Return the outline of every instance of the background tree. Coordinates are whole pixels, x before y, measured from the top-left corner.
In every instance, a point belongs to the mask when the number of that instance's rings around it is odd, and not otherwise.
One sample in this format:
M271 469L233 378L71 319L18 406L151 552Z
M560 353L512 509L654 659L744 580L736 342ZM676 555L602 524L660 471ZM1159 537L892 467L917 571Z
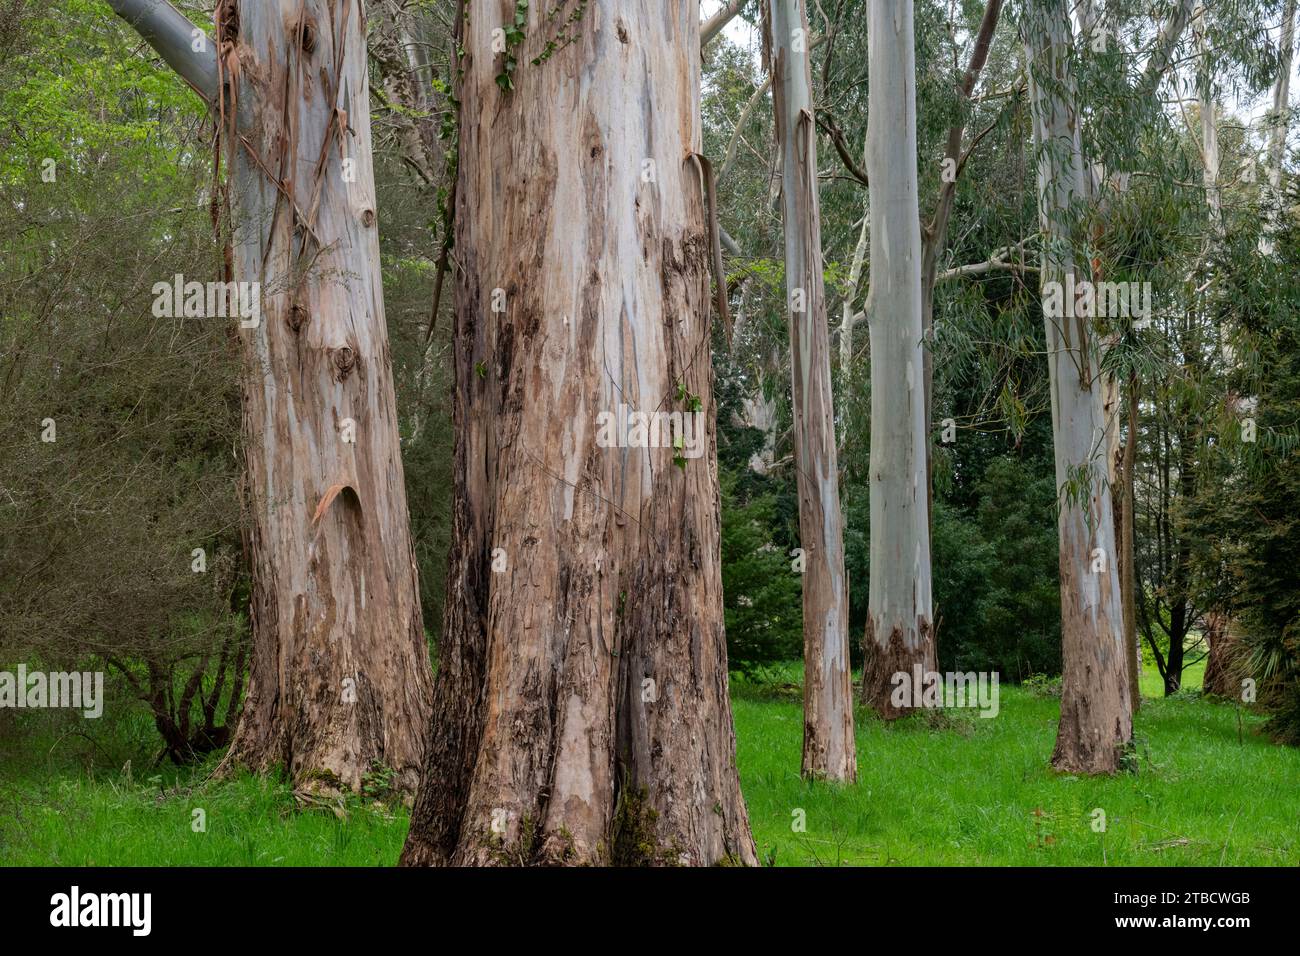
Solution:
M803 775L849 782L857 776L847 625L847 600L826 302L823 276L816 144L809 59L810 32L803 0L771 0L765 23L765 50L772 79L774 122L781 155L785 274L790 344L795 455L800 516L800 544L803 552L804 708Z

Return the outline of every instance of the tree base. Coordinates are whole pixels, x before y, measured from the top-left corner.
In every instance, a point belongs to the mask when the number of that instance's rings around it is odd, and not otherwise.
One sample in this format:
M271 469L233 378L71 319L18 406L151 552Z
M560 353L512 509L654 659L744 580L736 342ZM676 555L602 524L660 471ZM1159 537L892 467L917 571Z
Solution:
M918 666L923 674L937 670L937 660L930 622L922 618L918 620L916 639L910 646L900 628L894 628L883 643L877 638L873 621L869 617L864 644L864 662L862 686L862 703L870 707L883 719L894 720L920 710L921 688L913 687L910 706L899 706L894 699L897 674L905 674L910 682Z

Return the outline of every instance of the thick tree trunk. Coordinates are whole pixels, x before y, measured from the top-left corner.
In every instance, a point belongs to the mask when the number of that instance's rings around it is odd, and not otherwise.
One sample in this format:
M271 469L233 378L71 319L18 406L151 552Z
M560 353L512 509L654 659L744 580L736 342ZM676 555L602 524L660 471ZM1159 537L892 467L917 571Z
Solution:
M647 0L593 0L562 31L539 4L530 5L508 93L497 82L507 55L493 52L493 32L515 14L509 0L478 0L468 6L463 45L456 229L455 423L456 427L454 532L429 751L402 861L407 864L756 862L735 764L719 564L719 510L710 350L710 266L701 171L690 155L700 148L698 4ZM633 432L615 448L602 436L601 414L616 415L620 404L642 413L699 411L700 456L675 461L673 447L649 447Z
M848 613L827 319L820 234L819 187L808 50L810 38L804 0L770 0L768 36L776 135L781 151L786 286L793 392L795 460L800 511L800 541L806 560L803 577L804 691L804 731L802 773L807 776L847 782L857 778L847 621Z
M870 288L866 310L870 335L872 399L870 466L870 574L868 620L864 642L863 698L883 716L893 719L907 710L891 700L893 674L936 669L931 582L924 348L922 342L921 244L916 167L915 69L912 0L879 0L871 5L868 24L870 111L867 158L871 215Z
M1072 35L1065 0L1030 0L1025 7L1024 26L1035 144L1038 154L1039 219L1044 238L1042 273L1057 482L1060 489L1059 513L1063 680L1060 723L1052 763L1058 770L1084 773L1115 772L1132 735L1119 585L1116 569L1115 530L1107 472L1104 418L1096 337L1088 318L1075 315L1073 298L1065 296L1059 317L1048 307L1050 282L1059 290L1076 277L1076 258L1070 243L1079 205L1087 196L1074 85L1069 63Z
M226 95L224 141L231 165L232 279L261 284L259 324L239 330L244 357L243 424L247 477L246 543L252 574L253 647L247 697L226 763L262 770L281 764L300 786L360 789L364 775L380 765L392 771L399 787L415 789L430 709L431 679L409 532L382 288L371 156L364 11L359 0L283 0L255 3L220 0L218 21ZM146 23L171 22L154 36L180 36L185 47L159 51L212 102L217 100L212 40L203 43L201 70L184 68L185 49L193 51L183 18L167 5L115 0L113 7L154 44Z

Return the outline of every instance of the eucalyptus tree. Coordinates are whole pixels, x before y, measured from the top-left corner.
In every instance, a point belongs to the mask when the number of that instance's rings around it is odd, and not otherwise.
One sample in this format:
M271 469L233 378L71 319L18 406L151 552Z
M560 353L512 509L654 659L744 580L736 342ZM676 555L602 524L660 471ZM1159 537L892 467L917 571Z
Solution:
M892 717L904 712L891 697L895 674L912 674L916 665L926 672L936 668L931 580L924 345L922 338L922 254L916 162L915 62L912 0L878 0L871 5L868 24L869 122L866 157L870 196L870 282L866 310L871 343L870 566L868 619L864 644L863 695L881 714Z
M769 0L765 25L765 44L771 73L776 137L780 149L786 300L791 356L792 400L803 570L804 696L804 731L802 771L806 776L851 781L857 777L848 637L848 599L844 563L843 534L821 238L818 173L809 50L810 37L805 0Z
M1282 205L1285 149L1290 120L1290 84L1295 42L1296 0L1285 0L1279 32L1277 72L1273 87L1271 109L1269 116L1267 159L1268 202L1274 209ZM1266 254L1271 251L1271 241L1266 233L1260 240L1261 251Z
M1060 721L1052 763L1058 770L1088 773L1116 771L1131 740L1132 726L1115 545L1115 529L1107 471L1100 349L1090 315L1077 308L1074 289L1088 280L1087 263L1074 248L1076 225L1090 192L1081 141L1080 115L1072 66L1074 38L1069 9L1064 0L1028 0L1023 11L1023 28L1036 159L1040 231L1043 235L1041 282L1051 393L1056 476L1060 491L1059 518L1063 678Z
M364 9L359 0L317 0L301 3L219 1L215 13L215 41L164 0L110 0L110 4L211 107L228 164L229 232L224 280L261 288L257 321L238 323L243 360L243 444L247 471L245 540L252 572L251 617L253 640L247 695L226 763L264 769L281 763L302 786L358 788L376 765L389 768L399 786L414 789L430 710L431 673L422 624L406 502L382 289L372 166Z
M500 7L471 2L460 21L459 148L455 227L455 451L454 530L428 754L402 860L406 864L757 862L735 763L722 604L710 314L709 204L700 143L698 2L665 5L658 0L593 0L549 5L518 3L503 25ZM633 415L677 416L668 432L621 425Z

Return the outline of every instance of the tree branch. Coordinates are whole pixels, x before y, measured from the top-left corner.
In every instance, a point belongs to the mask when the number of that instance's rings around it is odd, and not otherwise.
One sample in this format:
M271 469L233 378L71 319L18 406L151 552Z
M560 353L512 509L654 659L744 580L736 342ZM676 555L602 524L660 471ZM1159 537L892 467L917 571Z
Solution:
M850 152L842 131L835 122L830 113L821 107L817 112L817 124L828 136L847 171L864 187L869 186L867 174L855 160Z
M174 70L210 104L216 103L218 91L218 74L216 44L166 0L108 0L109 5L117 15L128 23L162 58ZM195 40L202 37L202 50L195 51L193 47Z
M700 31L701 35L700 41L701 51L716 37L729 22L741 12L747 4L749 0L726 0L722 8L702 23Z
M1154 92L1164 73L1173 65L1173 53L1190 20L1193 10L1194 0L1180 0L1161 29L1138 86L1138 92L1148 94Z

